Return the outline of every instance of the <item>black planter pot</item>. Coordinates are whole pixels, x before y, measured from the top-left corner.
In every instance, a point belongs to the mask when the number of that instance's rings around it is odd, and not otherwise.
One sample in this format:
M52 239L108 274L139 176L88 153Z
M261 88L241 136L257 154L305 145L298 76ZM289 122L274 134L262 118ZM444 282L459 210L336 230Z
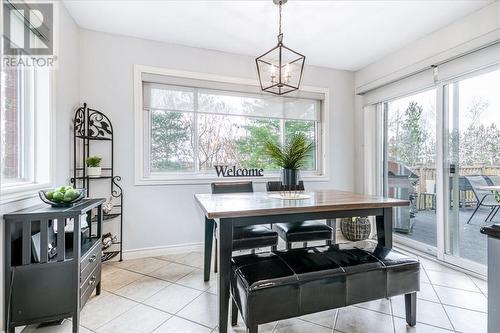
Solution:
M282 169L282 177L281 182L282 180L282 185L286 188L292 188L298 185L299 185L299 170L295 169Z

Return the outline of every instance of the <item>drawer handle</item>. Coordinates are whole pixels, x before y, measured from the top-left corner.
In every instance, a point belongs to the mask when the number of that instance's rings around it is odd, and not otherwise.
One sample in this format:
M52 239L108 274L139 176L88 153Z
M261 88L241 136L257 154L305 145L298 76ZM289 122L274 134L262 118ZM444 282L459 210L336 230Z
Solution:
M96 276L92 276L88 282L88 285L91 286L95 284L97 279Z
M97 257L97 256L98 255L94 254L89 258L89 262L91 263L95 261Z

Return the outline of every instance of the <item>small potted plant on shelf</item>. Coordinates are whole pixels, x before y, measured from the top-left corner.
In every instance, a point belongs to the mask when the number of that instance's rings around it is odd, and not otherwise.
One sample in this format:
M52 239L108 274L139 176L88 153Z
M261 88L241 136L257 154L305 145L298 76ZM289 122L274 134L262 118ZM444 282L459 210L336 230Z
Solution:
M292 197L297 195L295 189L299 183L299 169L304 166L307 157L314 148L314 143L309 141L303 133L295 133L283 146L268 138L265 143L265 150L268 155L281 169L281 179L282 185L285 190L284 197L288 196Z
M101 176L101 172L102 172L100 164L101 164L102 158L98 156L91 156L86 159L87 171L88 176L91 178L96 178Z

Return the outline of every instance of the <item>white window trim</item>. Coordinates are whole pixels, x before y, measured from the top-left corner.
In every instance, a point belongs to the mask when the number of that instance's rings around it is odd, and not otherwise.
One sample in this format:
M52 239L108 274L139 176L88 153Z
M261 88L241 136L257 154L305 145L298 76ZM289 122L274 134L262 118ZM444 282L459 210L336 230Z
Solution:
M183 78L247 85L259 86L258 81L249 79L196 72L175 70L141 65L134 65L134 115L135 179L135 184L140 186L151 185L204 184L208 184L214 181L226 181L235 180L235 178L228 178L218 177L214 175L192 174L187 175L177 174L167 175L163 174L159 176L151 177L145 177L144 166L144 125L142 74L153 74ZM324 87L302 86L300 91L320 93L324 94L325 98L322 103L320 128L318 130L318 134L321 138L321 156L318 156L319 167L318 174L313 175L309 175L305 172L302 173L302 179L306 181L329 181L329 154L328 150L329 136L329 113L330 108L329 104L330 94L329 88ZM238 177L237 180L250 180L257 183L272 180L276 180L279 176L252 177Z
M3 205L12 202L29 199L37 196L39 191L51 187L55 176L55 144L56 140L55 121L55 91L56 85L54 72L50 69L49 76L49 86L50 92L48 110L49 108L49 115L48 113L50 127L46 133L48 133L49 155L48 161L49 159L48 171L49 169L48 181L42 182L30 182L22 182L17 185L2 187L0 185L0 205ZM36 150L34 153L35 156L34 167L36 171L37 155ZM35 125L34 131L37 130ZM35 138L37 135L35 132Z

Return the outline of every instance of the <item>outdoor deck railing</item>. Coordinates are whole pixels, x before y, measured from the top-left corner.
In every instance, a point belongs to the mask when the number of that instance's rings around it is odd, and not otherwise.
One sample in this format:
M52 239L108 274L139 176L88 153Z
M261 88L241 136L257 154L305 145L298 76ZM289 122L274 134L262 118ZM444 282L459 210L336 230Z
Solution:
M433 207L433 200L432 196L421 196L421 194L434 194L435 190L436 168L423 165L424 164L418 164L413 167L408 167L420 178L416 186L417 198L419 202L417 207ZM493 176L500 175L500 166L478 165L473 166L460 166L458 170L460 176L478 175ZM461 205L475 205L476 201L473 191L469 190L461 191L460 192L460 201ZM423 204L420 204L420 200L424 200Z

